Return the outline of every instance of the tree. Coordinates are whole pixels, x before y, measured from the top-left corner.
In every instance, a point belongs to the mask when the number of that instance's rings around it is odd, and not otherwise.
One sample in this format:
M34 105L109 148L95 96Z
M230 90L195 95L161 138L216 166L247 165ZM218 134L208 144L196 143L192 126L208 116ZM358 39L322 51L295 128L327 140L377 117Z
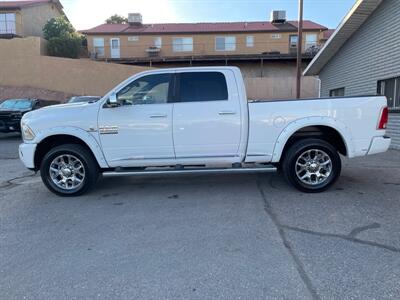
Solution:
M128 18L115 14L114 14L105 21L108 24L124 24L128 23Z
M72 25L64 16L60 16L60 17L53 18L48 21L45 25L43 29L44 37L47 41L54 37L58 37L67 36L76 32Z
M48 54L51 56L63 57L74 58L78 58L82 44L82 36L77 33L69 21L63 16L59 17L53 18L48 21L45 25L43 29L44 37L48 42L47 46Z

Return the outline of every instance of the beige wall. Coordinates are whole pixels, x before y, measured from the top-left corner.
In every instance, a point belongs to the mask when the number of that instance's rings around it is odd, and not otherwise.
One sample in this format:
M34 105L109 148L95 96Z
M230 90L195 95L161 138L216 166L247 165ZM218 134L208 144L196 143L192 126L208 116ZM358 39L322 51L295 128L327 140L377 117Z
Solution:
M2 67L0 70L0 81L1 85L13 86L32 87L73 94L82 95L103 95L122 81L134 74L147 68L128 66L116 64L99 62L95 62L88 60L78 60L58 58L42 56L27 56L10 59L0 59L0 63ZM268 78L246 78L245 81L249 99L270 99L295 98L295 77L270 77ZM303 79L302 97L318 97L318 81L311 77Z
M284 78L274 77L267 78L246 78L245 81L247 95L248 99L272 99L270 100L279 99L295 99L296 95L296 77L288 77ZM302 77L301 96L303 98L317 98L319 95L319 82L316 78L312 77Z
M73 94L82 95L97 95L101 96L117 85L117 84L136 73L148 69L143 67L129 66L100 62L96 62L85 59L71 59L41 56L32 56L24 55L5 58L4 56L0 56L0 84L4 86L10 86L33 87Z
M265 60L261 66L261 60L256 60L252 61L228 61L226 66L235 66L241 69L243 77L247 78L270 77L280 77L278 78L292 77L296 76L296 60ZM219 61L215 62L193 61L191 65L189 61L185 61L177 63L163 62L152 63L152 66L156 68L164 68L187 67L221 66L225 66L225 62ZM303 64L303 71L308 64L309 63L305 61ZM147 62L146 66L150 65Z
M5 59L17 56L35 55L39 56L40 55L44 55L47 53L46 49L47 41L41 38L37 37L27 37L25 38L4 39L0 39L0 59Z
M122 81L134 74L150 68L92 61L87 59L71 59L42 56L43 39L34 37L5 40L0 40L0 86L29 87L78 95L103 95ZM264 78L252 78L256 65L240 66L244 71L248 95L250 99L269 99L294 98L295 87L294 72L294 64L278 62L264 65ZM318 80L311 78L303 78L303 82L302 97L318 97Z
M93 44L93 38L104 38L105 52L105 58L110 58L110 38L120 38L120 53L121 58L143 57L147 57L146 49L150 46L154 46L154 38L159 36L162 37L162 44L160 56L172 56L227 55L250 54L260 54L264 52L278 51L282 53L289 53L289 36L297 33L281 33L281 39L272 39L272 33L244 33L217 34L185 34L163 35L117 35L88 35L88 50L94 53ZM236 51L215 51L215 40L216 36L236 36ZM172 46L173 37L193 37L193 51L189 52L174 52ZM246 36L254 36L254 47L246 47ZM129 36L137 36L140 40L132 42L128 41ZM318 34L319 38L323 37L320 31L313 32L307 32L304 34L311 33Z
M23 8L19 10L1 11L0 13L15 13L16 17L16 34L23 37L32 36L43 37L43 28L47 21L51 19L62 15L62 13L55 4L47 3L37 5Z
M22 29L23 27L22 34L24 36L38 36L43 37L43 28L47 21L51 19L62 15L60 11L55 4L47 3L37 5L21 9L22 21Z

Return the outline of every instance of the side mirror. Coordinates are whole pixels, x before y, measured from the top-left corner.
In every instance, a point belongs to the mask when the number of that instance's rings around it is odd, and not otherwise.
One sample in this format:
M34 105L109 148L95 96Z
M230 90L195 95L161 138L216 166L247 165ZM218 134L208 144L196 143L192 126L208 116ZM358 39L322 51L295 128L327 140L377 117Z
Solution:
M108 101L111 106L116 106L118 105L118 101L117 96L115 92L114 92L110 95L109 100L110 101Z

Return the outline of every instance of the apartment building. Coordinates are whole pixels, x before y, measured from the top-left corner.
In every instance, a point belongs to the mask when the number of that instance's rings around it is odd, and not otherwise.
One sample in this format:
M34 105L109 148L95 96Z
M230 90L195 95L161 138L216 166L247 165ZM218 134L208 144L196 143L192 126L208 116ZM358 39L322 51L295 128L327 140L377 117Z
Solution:
M30 36L43 37L43 33L42 30L47 21L52 18L64 15L62 4L57 0L32 0L30 1L0 1L0 38L26 37Z
M88 30L82 31L88 37L88 49L93 59L111 61L123 63L149 65L158 67L184 65L236 65L249 72L245 74L257 77L265 75L271 72L271 66L275 64L275 70L282 72L289 68L290 73L294 73L294 61L296 57L298 39L297 34L299 22L286 20L285 11L273 12L271 21L249 22L215 23L185 23L163 24L143 24L141 14L129 14L129 22L125 24L103 24ZM309 62L315 55L324 39L324 32L329 29L312 21L304 21L304 35L303 50L305 62Z

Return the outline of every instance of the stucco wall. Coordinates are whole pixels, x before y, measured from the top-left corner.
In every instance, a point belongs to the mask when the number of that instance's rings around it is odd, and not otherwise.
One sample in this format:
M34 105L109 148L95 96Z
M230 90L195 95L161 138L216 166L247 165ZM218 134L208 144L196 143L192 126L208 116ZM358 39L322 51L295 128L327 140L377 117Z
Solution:
M135 73L149 69L141 67L112 64L81 59L71 59L42 56L29 56L25 55L12 58L0 57L0 81L1 85L14 86L24 86L47 89L48 90L81 95L102 95L119 83Z
M296 99L296 77L288 77L284 78L274 77L267 77L265 78L246 78L245 81L246 90L248 99L254 100L257 99L269 99L273 100L286 99ZM317 98L319 89L319 82L315 77L302 77L301 96L303 98Z
M57 17L62 15L60 11L55 4L48 3L44 3L39 5L28 7L21 9L22 21L22 36L36 36L43 37L43 28L47 21L52 18Z
M11 59L18 56L34 56L45 55L47 51L46 50L47 41L41 38L37 37L28 37L24 38L4 39L0 39L0 59L3 60Z
M227 65L239 67L241 71L244 78L276 77L284 81L284 78L296 76L296 60L287 61L269 60L270 61L265 60L262 67L260 60L256 61L228 61ZM213 66L225 66L225 63L220 61L214 62L204 62L194 61L191 66L190 62L185 62L173 63L169 62L157 63L152 63L152 66L156 68L187 67L194 66L192 67ZM303 68L307 67L307 62L303 63ZM144 66L148 66L150 64L141 64Z

